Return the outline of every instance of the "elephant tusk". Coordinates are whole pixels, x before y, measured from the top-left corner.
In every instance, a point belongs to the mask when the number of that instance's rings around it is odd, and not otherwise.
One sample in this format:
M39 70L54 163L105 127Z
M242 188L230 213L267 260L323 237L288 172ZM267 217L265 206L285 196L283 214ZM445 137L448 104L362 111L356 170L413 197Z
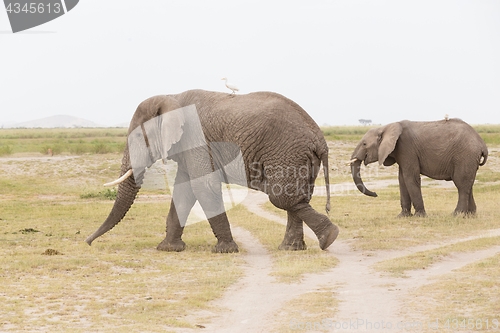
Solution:
M129 169L125 174L118 179L112 182L104 184L103 186L108 187L116 185L121 183L125 180L132 175L133 172L132 169Z
M359 159L355 158L346 163L346 165L351 165L356 161Z

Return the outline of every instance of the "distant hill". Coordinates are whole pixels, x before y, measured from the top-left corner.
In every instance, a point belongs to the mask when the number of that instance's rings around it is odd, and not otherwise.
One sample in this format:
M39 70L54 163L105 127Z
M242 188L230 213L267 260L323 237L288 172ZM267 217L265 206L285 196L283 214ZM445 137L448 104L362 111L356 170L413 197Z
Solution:
M64 115L58 115L30 121L12 124L7 127L14 128L72 128L95 127L106 127L88 120L72 116Z

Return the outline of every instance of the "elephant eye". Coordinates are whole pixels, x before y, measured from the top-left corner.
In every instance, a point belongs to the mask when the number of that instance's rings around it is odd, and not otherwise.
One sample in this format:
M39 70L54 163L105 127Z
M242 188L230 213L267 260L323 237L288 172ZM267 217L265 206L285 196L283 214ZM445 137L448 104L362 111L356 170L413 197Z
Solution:
M363 142L363 146L366 146L366 142Z

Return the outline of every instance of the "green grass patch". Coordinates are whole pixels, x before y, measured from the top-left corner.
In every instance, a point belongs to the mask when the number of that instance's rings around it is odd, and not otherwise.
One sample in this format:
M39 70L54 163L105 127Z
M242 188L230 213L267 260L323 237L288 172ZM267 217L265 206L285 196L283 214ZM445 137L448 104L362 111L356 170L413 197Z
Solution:
M104 129L94 128L82 128L78 129L0 129L0 156L4 148L1 147L9 147L5 154L24 153L37 153L48 154L48 149L51 149L54 155L67 154L81 155L86 153L95 154L120 153L124 150L126 142L126 137L127 129L123 128L108 128Z
M117 193L116 189L109 189L109 188L102 191L94 192L90 192L83 194L80 195L80 198L83 199L95 198L111 200L115 200L117 195Z
M476 176L476 181L486 183L492 182L496 182L500 181L500 172L498 172L486 169L485 170L481 170Z
M325 127L321 127L324 136L327 141L359 141L369 129L378 126L327 126Z
M500 125L474 125L473 127L480 135L488 146L491 144L496 145L500 144Z
M9 155L13 153L13 148L11 146L7 145L0 145L0 156L2 156Z

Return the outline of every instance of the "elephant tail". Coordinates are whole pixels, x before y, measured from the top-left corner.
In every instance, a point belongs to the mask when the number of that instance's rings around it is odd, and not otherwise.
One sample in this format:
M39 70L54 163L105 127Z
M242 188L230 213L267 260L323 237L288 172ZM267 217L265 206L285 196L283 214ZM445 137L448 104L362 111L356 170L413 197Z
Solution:
M482 150L482 152L481 156L483 157L483 161L478 164L481 166L482 166L486 163L488 155L488 150L486 146L484 146Z
M329 176L328 155L328 149L322 154L321 158L321 162L322 162L325 180L326 192L327 198L326 207L325 207L327 214L328 214L331 209L330 198L330 191Z

